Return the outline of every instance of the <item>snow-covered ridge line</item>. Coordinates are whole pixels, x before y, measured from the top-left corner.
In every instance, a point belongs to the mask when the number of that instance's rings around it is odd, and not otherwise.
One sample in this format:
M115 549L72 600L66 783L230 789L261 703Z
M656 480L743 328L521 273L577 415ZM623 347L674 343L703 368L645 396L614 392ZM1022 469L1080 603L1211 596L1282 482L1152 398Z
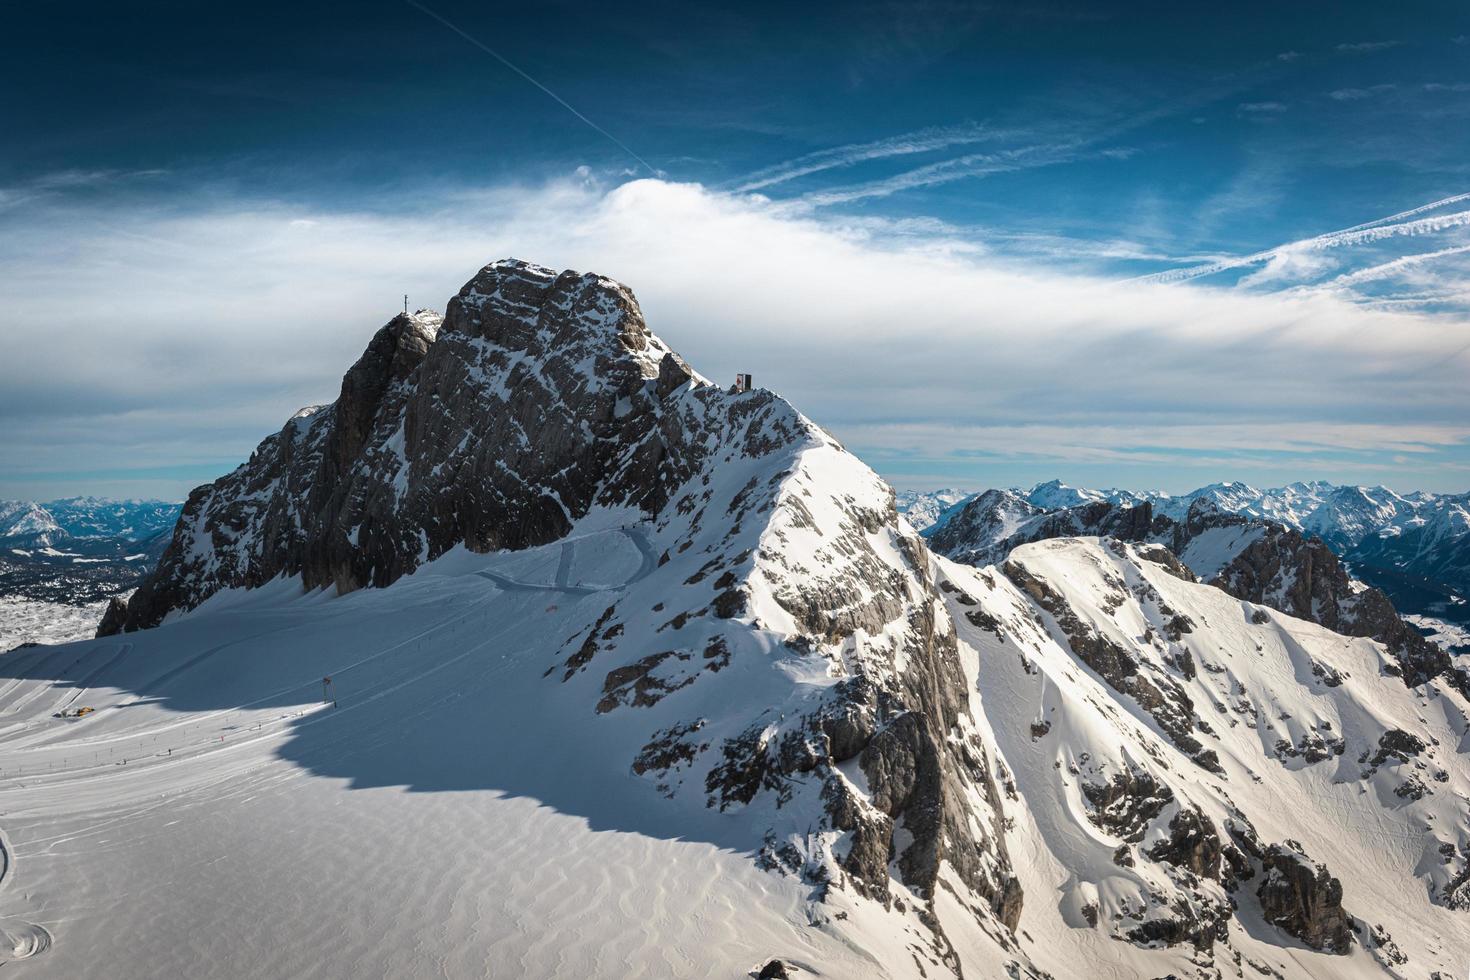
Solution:
M181 504L157 500L122 500L92 497L74 497L42 502L13 500L0 502L0 546L20 538L42 547L72 538L84 539L114 537L132 540L143 540L175 523Z
M955 560L978 566L1003 564L1013 550L1024 543L1078 535L1103 536L1161 545L1171 550L1195 577L1246 601L1256 602L1349 635L1372 637L1384 643L1396 660L1396 669L1411 687L1443 674L1470 695L1470 675L1398 614L1387 594L1353 579L1324 541L1277 523L1222 511L1203 498L1195 501L1182 520L1156 513L1151 501L1129 504L1104 500L1047 510L1010 491L990 490L955 507L942 524L925 531L932 548Z

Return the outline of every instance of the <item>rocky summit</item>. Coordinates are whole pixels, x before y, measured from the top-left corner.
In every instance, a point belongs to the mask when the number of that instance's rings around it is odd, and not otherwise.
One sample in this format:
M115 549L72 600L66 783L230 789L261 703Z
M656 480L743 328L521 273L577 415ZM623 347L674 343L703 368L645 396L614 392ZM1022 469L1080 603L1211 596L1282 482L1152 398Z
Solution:
M38 789L0 788L8 839L45 843L55 812L129 842L74 868L61 855L0 923L61 971L84 972L88 949L121 947L157 919L149 908L73 918L51 935L59 904L125 885L136 860L202 862L268 835L289 845L214 874L281 941L240 945L262 970L413 972L412 945L385 933L304 943L286 902L265 901L260 882L287 881L292 901L324 902L366 863L306 863L367 841L390 872L342 888L366 922L422 910L451 951L496 948L529 975L596 974L608 948L635 974L1040 977L1452 976L1470 956L1470 767L1463 752L1470 708L1454 677L1339 608L1337 570L1248 522L1158 523L1151 511L1094 500L1055 510L1000 494L948 516L929 548L900 514L893 490L776 393L711 384L649 332L630 289L606 278L503 260L483 268L438 314L398 315L374 335L332 404L300 411L232 473L191 494L154 575L109 613L100 637L55 659L42 651L0 698L23 724L34 711L96 709L32 750ZM143 837L131 818L172 797L189 801L166 836ZM169 904L170 928L193 935L206 897ZM68 682L66 701L30 685L46 675Z

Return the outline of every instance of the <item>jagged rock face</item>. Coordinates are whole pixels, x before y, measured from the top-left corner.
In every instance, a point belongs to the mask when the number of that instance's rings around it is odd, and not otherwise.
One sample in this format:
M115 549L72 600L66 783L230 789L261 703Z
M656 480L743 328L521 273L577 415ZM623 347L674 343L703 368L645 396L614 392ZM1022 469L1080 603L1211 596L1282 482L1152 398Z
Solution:
M399 315L380 330L344 378L336 404L304 412L259 446L248 463L216 483L193 492L159 569L131 602L127 628L155 625L171 609L189 609L220 588L257 586L279 575L300 575L308 588L331 585L344 592L367 585L383 586L461 542L474 551L524 547L557 539L595 503L657 512L666 502L667 486L696 465L700 449L656 410L660 395L692 375L648 331L630 291L609 279L550 271L516 261L488 265L451 300L446 315Z
M1342 907L1342 884L1322 865L1316 864L1299 852L1280 845L1273 845L1266 849L1263 859L1265 877L1256 891L1265 919L1315 949L1340 954L1348 952L1352 937L1351 920Z
M1195 874L1205 878L1219 879L1221 870L1222 844L1213 821L1197 807L1180 808L1169 824L1169 837L1155 845L1149 854L1151 858L1168 862L1178 867L1186 868Z

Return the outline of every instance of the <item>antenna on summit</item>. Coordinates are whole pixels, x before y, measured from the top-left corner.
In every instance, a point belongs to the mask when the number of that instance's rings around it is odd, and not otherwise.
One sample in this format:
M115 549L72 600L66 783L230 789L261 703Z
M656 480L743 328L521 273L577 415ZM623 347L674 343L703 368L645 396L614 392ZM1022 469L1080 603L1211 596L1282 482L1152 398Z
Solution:
M408 313L408 297L405 293L403 298L404 302L404 314L407 315Z

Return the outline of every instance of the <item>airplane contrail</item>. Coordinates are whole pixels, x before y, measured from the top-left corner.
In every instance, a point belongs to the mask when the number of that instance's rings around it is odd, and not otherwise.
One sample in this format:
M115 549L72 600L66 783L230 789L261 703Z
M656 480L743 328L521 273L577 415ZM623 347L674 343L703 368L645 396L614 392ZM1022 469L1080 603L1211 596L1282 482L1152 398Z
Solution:
M1402 220L1451 204L1470 199L1470 192L1449 197L1402 212L1357 225L1288 243L1250 254L1203 265L1162 271L1128 280L1138 282L1167 283L1184 281L1264 262L1290 249L1320 249L1377 240L1398 235L1412 235L1470 224L1470 210L1406 221Z
M983 125L969 124L961 126L931 128L863 143L849 144L813 152L749 174L739 180L733 188L734 193L745 193L827 170L847 167L873 160L928 152L953 146L995 141L1018 134L1011 131L995 130Z
M590 119L549 88L493 49L436 12L416 0L404 0L408 4L434 19L495 59L540 90L585 124L617 146L656 177L662 173L646 161L627 145Z

